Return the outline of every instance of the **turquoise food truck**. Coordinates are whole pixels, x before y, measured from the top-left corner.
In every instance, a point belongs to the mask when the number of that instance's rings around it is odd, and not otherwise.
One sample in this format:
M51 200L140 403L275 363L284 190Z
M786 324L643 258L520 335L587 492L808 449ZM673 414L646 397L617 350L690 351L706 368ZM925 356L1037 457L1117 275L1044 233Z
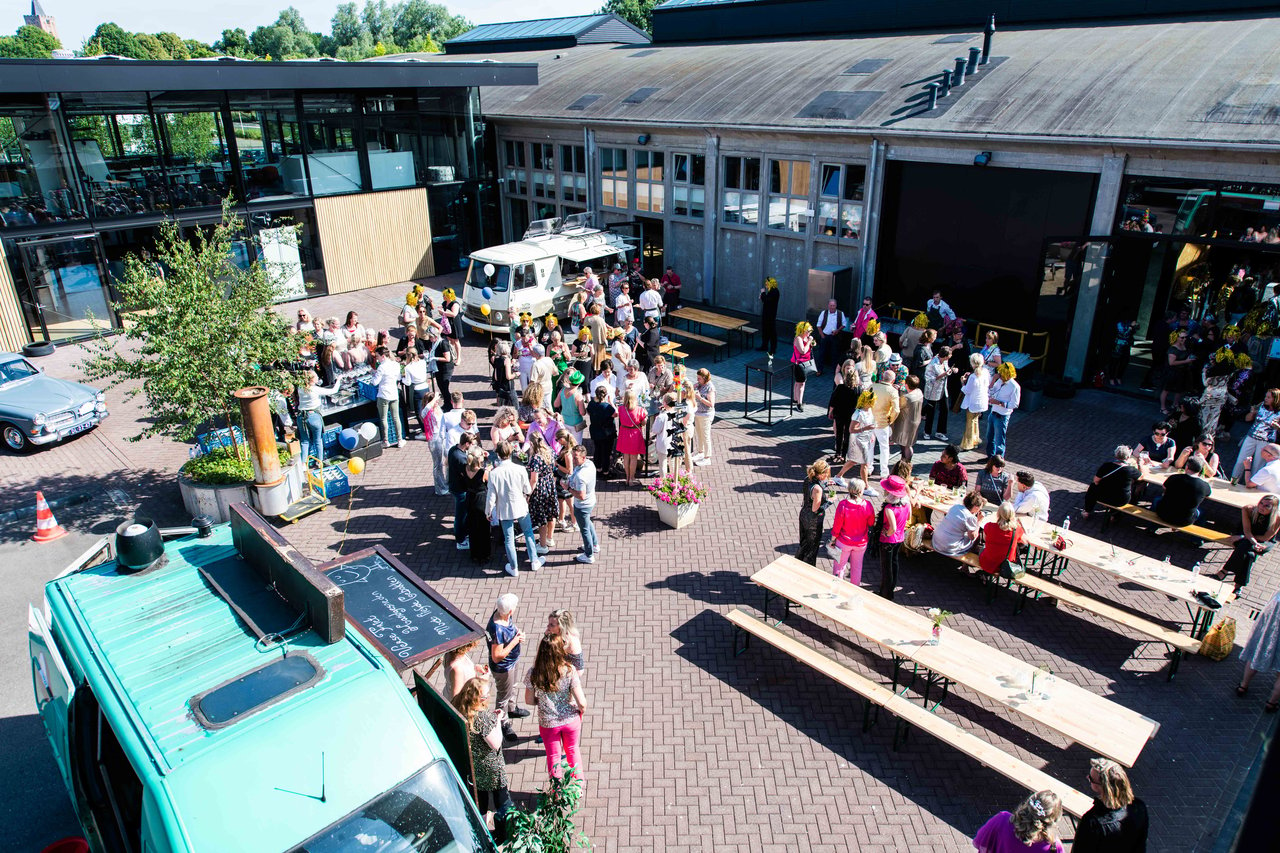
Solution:
M165 543L155 525L142 518L117 530L115 559L86 569L84 558L46 586L44 607L29 608L32 675L37 704L62 775L92 849L99 851L439 851L465 853L496 850L466 788L470 758L456 751L458 732L431 723L423 711L433 700L405 689L406 661L425 659L480 636L480 628L419 583L376 575L389 561L369 549L353 570L342 563L313 566L247 505L236 505L231 525L198 524L189 534ZM344 606L349 595L363 598L359 619ZM368 608L392 594L388 617ZM418 693L431 690L418 676Z

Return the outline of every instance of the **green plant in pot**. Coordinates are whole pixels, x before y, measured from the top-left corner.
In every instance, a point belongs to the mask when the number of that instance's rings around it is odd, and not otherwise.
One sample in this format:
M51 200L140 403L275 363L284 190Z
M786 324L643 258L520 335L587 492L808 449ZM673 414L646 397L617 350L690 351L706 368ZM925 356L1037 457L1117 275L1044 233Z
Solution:
M101 324L82 366L90 378L128 386L126 397L144 396L148 410L147 424L130 442L161 435L188 443L202 426L234 426L241 417L233 392L253 384L284 393L293 384L287 372L260 367L295 360L299 345L293 329L272 309L287 274L281 265L258 261L245 265L236 256L249 239L244 223L224 200L221 222L209 228L193 228L188 238L174 221L162 224L152 252L125 257L123 275L114 282L121 299L114 306L126 318L121 340L107 337ZM232 445L226 452L209 454L184 464L183 473L200 483L223 484L254 480L248 452L232 431Z

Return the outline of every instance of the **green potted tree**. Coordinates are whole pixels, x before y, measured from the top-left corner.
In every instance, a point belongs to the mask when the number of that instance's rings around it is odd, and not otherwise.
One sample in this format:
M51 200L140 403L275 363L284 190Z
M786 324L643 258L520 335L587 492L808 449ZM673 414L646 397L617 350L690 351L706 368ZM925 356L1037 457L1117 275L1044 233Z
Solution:
M245 239L245 224L225 201L221 221L209 230L199 229L187 240L175 222L163 223L152 253L126 256L123 276L114 282L121 300L115 306L125 317L123 341L108 338L100 325L82 367L91 379L128 384L127 398L142 394L148 405L148 423L131 441L159 435L189 443L203 429L228 427L230 442L185 463L178 476L185 506L192 515L210 514L225 522L229 503L247 499L254 476L247 447L239 439L239 408L232 394L241 387L256 385L283 392L291 386L286 372L261 367L297 359L298 340L284 319L272 310L286 273L259 260L247 265L239 264L233 249Z

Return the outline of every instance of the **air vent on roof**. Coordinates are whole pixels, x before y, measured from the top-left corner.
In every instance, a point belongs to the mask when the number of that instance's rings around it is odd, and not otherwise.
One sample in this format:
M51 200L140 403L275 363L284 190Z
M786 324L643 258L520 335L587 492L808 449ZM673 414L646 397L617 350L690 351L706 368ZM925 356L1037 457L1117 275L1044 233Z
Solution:
M891 59L865 59L858 62L844 71L843 75L869 75L879 70L891 62Z
M957 34L950 35L934 41L933 44L965 43L976 37L976 35L970 34Z
M854 120L885 93L864 91L857 92L823 91L798 113L795 118L807 118L841 120Z
M631 58L640 58L658 53L658 50L654 49L650 49L646 50L642 50L628 55Z
M584 110L602 97L604 97L600 94L588 94L583 96L565 108L567 110Z
M659 91L659 87L643 87L634 92L622 101L622 104L640 104L652 95Z

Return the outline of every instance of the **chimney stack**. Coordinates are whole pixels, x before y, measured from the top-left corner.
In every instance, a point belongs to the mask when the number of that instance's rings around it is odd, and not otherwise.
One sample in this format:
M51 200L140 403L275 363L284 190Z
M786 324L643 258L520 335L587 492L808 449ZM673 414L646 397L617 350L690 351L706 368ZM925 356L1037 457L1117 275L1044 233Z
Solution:
M979 65L986 65L989 61L990 57L992 37L996 29L995 24L995 15L992 14L984 31L983 40L983 44Z
M955 66L952 75L952 87L957 88L963 85L965 80L966 67L967 63L965 57L957 57L955 60Z
M940 98L944 98L948 96L951 88L951 73L950 69L944 69L941 75L939 95Z
M980 49L976 47L970 47L966 70L966 74L970 76L974 75L977 70L979 59Z
M940 84L936 82L931 82L926 87L928 95L928 103L927 110L932 112L937 106L937 102L939 94Z

